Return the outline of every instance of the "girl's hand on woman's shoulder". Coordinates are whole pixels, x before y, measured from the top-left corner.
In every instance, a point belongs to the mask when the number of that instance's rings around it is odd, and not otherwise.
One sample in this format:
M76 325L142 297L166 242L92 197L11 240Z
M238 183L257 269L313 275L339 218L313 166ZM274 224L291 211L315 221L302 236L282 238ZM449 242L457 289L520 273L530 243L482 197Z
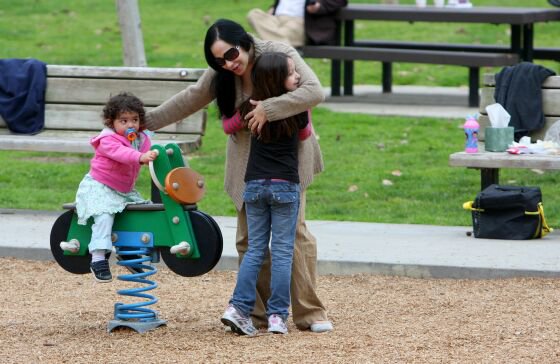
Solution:
M245 118L248 123L249 128L253 134L260 134L263 127L267 121L266 113L262 105L262 101L251 100L248 101L254 106L255 106L253 110L248 113Z

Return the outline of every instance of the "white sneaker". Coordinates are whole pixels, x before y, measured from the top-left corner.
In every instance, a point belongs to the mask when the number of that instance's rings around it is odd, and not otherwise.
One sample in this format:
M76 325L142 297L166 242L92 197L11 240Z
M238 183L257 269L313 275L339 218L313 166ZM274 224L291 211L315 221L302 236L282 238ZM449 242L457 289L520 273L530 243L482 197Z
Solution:
M285 334L289 331L286 324L282 317L276 314L273 314L269 316L268 321L268 332L270 332L280 334Z
M253 325L250 316L246 316L237 310L234 306L230 304L226 309L220 321L225 325L230 327L232 331L240 335L254 336L259 332Z
M329 321L318 321L316 322L311 324L310 329L312 332L317 333L321 333L331 331L333 330L333 326L331 322Z

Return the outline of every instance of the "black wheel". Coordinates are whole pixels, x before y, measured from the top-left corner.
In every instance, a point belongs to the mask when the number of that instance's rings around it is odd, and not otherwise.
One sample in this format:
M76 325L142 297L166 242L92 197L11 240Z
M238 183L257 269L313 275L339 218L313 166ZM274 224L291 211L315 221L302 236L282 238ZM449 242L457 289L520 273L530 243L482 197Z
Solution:
M215 259L214 266L218 263L221 257L223 249L223 237L221 233L221 231L218 224L217 223L211 216L206 214L202 212L199 213L203 214L206 217L213 226L219 235L219 254L215 254Z
M218 262L221 256L223 247L223 238L218 225L209 215L199 211L188 211L200 254L200 258L196 259L179 258L174 254L170 254L170 247L160 248L161 256L168 267L176 274L187 277L193 277L202 275L213 269Z
M62 268L71 273L78 274L83 274L90 273L90 264L91 258L88 252L85 256L72 255L64 255L64 251L60 247L60 242L67 240L68 234L72 221L74 210L68 210L57 218L51 230L50 243L51 252L56 261ZM106 259L110 258L111 253L106 253Z
M60 242L66 241L72 220L74 212L73 210L69 210L58 217L51 230L50 243L51 252L56 261L62 268L71 273L80 274L90 273L90 255L80 256L64 255L64 251L59 246Z

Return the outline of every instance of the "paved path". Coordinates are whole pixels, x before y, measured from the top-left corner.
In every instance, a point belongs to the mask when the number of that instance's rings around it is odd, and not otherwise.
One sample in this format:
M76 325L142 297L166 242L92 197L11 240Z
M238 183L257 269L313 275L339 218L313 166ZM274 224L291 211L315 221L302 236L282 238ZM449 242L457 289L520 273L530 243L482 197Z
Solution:
M453 118L463 120L468 115L472 115L478 112L478 108L468 107L468 88L433 87L411 86L393 86L393 93L383 94L380 86L366 86L356 85L354 89L354 96L348 96L330 97L330 88L324 88L326 99L320 106L335 111L351 113L359 113L375 115L407 116L424 117Z
M342 274L371 273L414 277L455 278L490 278L520 276L560 276L560 233L555 232L543 239L522 241L476 239L466 235L470 227L447 227L424 225L390 224L328 221L308 221L309 227L318 239L319 273L324 274ZM56 212L21 210L0 210L0 256L12 256L28 259L52 259L49 246L50 229L60 213ZM224 237L224 249L222 258L216 269L237 269L237 255L235 249L235 236L236 220L232 217L215 217Z

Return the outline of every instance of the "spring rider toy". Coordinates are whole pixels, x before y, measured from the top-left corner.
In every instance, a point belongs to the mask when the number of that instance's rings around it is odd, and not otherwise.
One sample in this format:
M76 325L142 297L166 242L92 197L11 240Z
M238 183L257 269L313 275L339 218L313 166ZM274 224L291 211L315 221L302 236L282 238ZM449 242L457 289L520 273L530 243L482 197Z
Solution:
M212 217L198 210L196 204L204 195L204 180L199 174L186 166L178 144L169 143L165 147L156 144L150 149L158 151L158 157L149 165L152 181L159 191L162 203L130 205L121 213L116 214L113 226L112 238L118 260L117 264L126 267L131 273L117 276L119 280L134 282L145 286L117 291L121 295L143 298L147 301L129 304L116 303L114 309L114 319L108 323L108 333L118 327L127 327L141 333L166 324L164 320L159 319L155 311L146 307L155 303L159 300L146 292L157 287L156 283L146 278L157 273L157 268L147 263L158 263L161 257L169 269L179 275L186 277L200 276L210 271L218 262L222 254L223 240L219 227ZM87 225L78 225L74 204L66 204L62 207L69 210L58 217L51 230L50 243L51 251L57 263L68 272L76 274L90 273L90 257L88 247L91 237L91 218Z

